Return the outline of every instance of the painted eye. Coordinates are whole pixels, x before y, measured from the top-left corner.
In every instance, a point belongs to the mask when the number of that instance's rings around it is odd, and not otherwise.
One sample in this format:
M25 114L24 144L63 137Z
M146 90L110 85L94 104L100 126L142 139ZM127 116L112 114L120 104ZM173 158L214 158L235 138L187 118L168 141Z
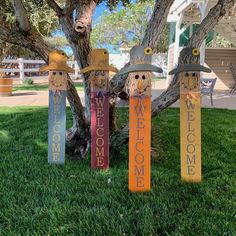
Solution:
M192 76L195 77L196 75L196 73L192 73Z
M139 79L139 75L135 75L135 79Z
M54 72L53 71L53 75L56 75L58 73Z
M95 74L95 76L99 76L99 71L96 71Z
M185 76L188 77L189 77L189 73L186 73Z
M192 53L194 56L198 56L200 53L199 49L198 48L194 48L192 51Z
M105 76L105 72L103 70L101 73L102 76Z
M59 71L59 75L62 75L64 73L60 72Z
M143 75L142 78L144 81L146 79L145 75Z
M144 52L147 56L148 55L152 54L153 50L149 47L148 47L146 48L145 48Z

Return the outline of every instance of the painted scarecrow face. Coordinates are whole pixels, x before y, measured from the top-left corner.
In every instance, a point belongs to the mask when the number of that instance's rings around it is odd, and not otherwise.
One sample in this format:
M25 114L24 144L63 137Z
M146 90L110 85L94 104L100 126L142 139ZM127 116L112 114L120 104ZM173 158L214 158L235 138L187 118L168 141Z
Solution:
M191 91L195 92L199 91L200 87L200 73L198 72L187 71L185 72L181 72L181 77L180 82L181 90L184 91Z
M127 91L130 96L143 96L148 97L146 96L151 96L151 83L152 73L150 72L130 72L128 78Z
M107 71L92 71L90 74L91 87L91 91L93 92L108 91L109 76L109 72Z
M49 74L49 90L55 91L58 90L67 90L67 78L66 80L67 76L66 73L61 71L50 71Z

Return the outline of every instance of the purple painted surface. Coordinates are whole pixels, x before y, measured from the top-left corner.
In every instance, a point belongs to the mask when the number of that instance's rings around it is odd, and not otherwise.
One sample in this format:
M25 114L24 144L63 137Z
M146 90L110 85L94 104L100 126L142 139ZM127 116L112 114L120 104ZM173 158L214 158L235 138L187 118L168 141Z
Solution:
M108 93L103 93L91 92L91 167L94 168L105 169L109 168L109 100Z

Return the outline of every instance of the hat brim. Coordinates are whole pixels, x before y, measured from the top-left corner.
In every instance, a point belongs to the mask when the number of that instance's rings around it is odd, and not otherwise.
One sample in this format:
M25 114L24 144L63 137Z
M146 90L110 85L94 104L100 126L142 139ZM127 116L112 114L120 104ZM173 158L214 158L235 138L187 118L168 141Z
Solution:
M117 73L118 71L116 68L108 65L107 66L101 67L93 66L89 66L84 68L79 72L81 73L85 73L93 71L111 71Z
M53 64L51 65L46 65L39 68L40 73L41 72L48 71L63 71L69 73L75 73L74 69L68 66L64 65L57 64Z
M209 73L211 73L211 69L201 65L197 64L188 64L186 65L180 65L176 68L170 71L169 74L170 75L176 74L181 72L188 71L199 71Z
M156 66L149 64L132 64L134 65L129 65L128 67L121 69L119 73L117 74L124 74L132 72L146 71L150 71L160 73L164 72L163 71L162 69Z

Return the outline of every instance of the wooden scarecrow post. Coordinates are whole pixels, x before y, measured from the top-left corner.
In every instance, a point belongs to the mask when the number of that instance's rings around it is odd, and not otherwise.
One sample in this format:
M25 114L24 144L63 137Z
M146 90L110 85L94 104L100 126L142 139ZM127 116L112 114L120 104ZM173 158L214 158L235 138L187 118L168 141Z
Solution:
M105 49L94 49L89 56L89 66L81 70L81 73L86 73L90 72L90 76L91 102L91 167L99 169L105 169L109 168L109 71L117 72L117 69L109 65L109 52Z
M183 181L194 182L201 182L201 103L200 80L200 71L210 73L211 70L199 64L200 58L200 52L198 48L184 48L180 53L180 58L185 58L189 61L194 62L191 64L179 64L177 68L176 68L168 73L171 75L178 73L180 78L180 131L181 153L181 178Z
M134 46L130 52L130 65L119 72L121 74L129 73L126 85L126 89L129 96L129 160L129 190L135 192L146 191L150 191L150 179L151 165L150 161L151 149L151 87L152 71L162 73L162 69L151 64L153 51L150 47L140 46Z
M64 164L65 160L65 142L66 120L66 91L68 88L67 73L74 73L73 69L67 66L67 56L64 52L60 51L52 51L49 55L49 65L41 67L38 71L49 71L49 105L48 128L48 163L59 164Z

